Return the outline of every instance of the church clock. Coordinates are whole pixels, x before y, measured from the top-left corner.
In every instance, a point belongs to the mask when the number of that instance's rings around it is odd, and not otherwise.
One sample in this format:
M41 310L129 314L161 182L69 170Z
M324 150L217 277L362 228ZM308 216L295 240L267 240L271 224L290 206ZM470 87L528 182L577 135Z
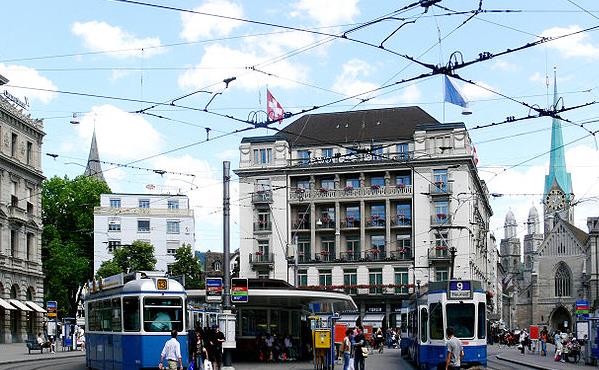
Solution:
M561 191L557 189L552 189L546 196L545 200L545 204L546 208L550 211L558 211L564 209L566 205L566 199L565 194Z

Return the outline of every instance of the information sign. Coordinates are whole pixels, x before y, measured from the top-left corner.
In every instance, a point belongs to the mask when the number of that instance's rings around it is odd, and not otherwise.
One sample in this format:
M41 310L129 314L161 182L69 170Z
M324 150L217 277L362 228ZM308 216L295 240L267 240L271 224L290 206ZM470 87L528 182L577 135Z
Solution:
M223 278L217 277L219 278L206 278L206 302L218 302L222 301L223 282Z
M231 301L234 303L247 303L249 298L248 293L248 278L232 278L231 285Z
M448 291L449 293L448 299L472 299L471 281L451 280L449 283Z
M47 316L50 318L56 318L57 316L57 301L47 301L46 304Z

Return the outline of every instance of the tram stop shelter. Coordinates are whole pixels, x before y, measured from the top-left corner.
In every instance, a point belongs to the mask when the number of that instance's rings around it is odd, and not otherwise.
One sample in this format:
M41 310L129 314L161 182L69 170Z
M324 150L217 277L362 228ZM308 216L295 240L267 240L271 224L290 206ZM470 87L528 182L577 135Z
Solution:
M235 311L237 316L236 327L236 338L237 344L236 355L248 359L248 354L258 361L257 341L269 336L276 336L282 340L287 336L291 336L299 358L305 352L306 344L311 343L309 315L316 314L323 316L345 312L357 312L357 307L351 297L341 292L337 292L296 288L281 280L265 279L248 279L248 302L235 304ZM214 303L206 302L206 290L188 290L188 303L192 309L209 316L220 309L220 303Z

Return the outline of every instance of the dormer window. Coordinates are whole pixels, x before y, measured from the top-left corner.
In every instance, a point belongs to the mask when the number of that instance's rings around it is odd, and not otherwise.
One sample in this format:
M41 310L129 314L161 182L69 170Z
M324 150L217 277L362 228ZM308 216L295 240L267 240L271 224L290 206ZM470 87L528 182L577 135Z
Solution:
M220 261L216 261L213 263L213 267L214 271L221 271L222 267L222 265Z
M254 163L257 164L267 164L272 162L272 149L270 148L265 148L261 149L254 149Z

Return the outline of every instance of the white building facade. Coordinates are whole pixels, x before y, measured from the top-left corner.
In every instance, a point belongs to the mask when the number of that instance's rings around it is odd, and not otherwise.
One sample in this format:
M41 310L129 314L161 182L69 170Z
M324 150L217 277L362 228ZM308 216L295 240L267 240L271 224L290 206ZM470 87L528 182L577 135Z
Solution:
M41 239L42 232L41 203L41 194L43 177L41 163L42 140L44 136L42 120L33 119L14 106L5 98L0 96L0 343L22 342L29 337L33 338L41 328L43 305L43 283Z
M189 198L183 195L129 194L102 194L100 204L94 211L94 274L103 262L112 259L112 251L116 248L125 248L136 240L144 241L152 244L157 261L156 270L163 271L168 271L168 266L173 263L176 250L183 245L195 246L195 226L193 210L189 206Z
M464 124L441 124L418 107L408 107L309 115L303 116L275 135L243 139L240 148L240 166L236 172L240 178L240 276L284 279L295 285L321 289L343 290L353 296L361 311L374 326L387 319L387 325L394 326L395 314L416 285L425 290L429 281L448 280L451 276L452 258L455 278L481 280L491 296L497 285L490 279L497 276L494 247L488 229L491 213L487 189L478 176L475 155Z

